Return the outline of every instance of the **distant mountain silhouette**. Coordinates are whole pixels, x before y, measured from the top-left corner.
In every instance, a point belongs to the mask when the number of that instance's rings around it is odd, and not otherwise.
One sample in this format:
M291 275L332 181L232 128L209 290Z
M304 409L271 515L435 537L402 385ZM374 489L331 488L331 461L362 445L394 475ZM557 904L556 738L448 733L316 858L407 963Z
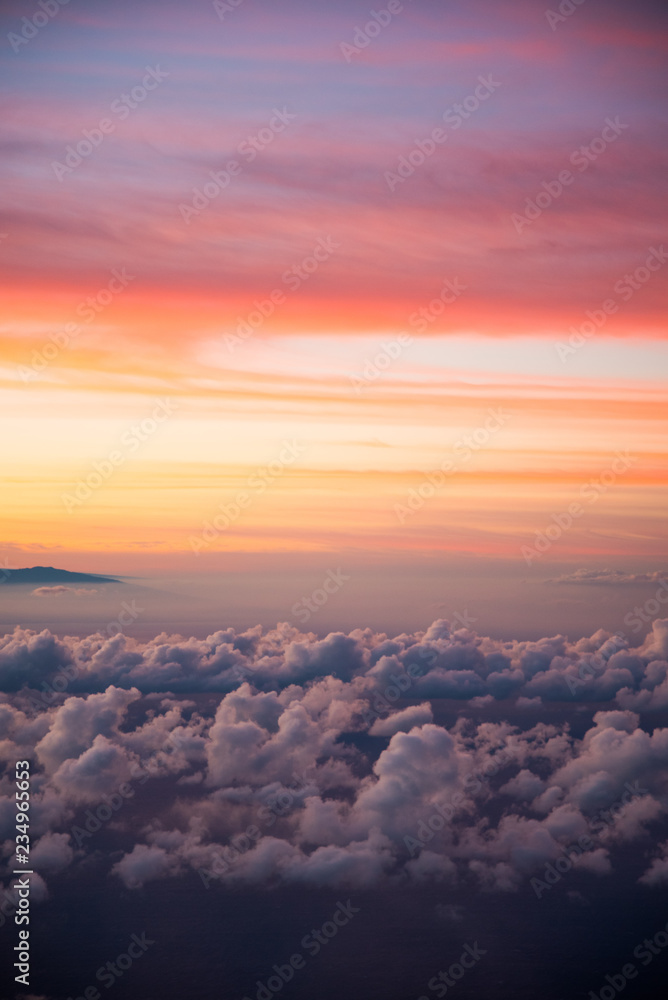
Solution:
M91 574L72 572L52 567L35 566L30 568L16 569L2 569L2 576L8 584L32 584L103 583L111 582L120 583L118 579Z

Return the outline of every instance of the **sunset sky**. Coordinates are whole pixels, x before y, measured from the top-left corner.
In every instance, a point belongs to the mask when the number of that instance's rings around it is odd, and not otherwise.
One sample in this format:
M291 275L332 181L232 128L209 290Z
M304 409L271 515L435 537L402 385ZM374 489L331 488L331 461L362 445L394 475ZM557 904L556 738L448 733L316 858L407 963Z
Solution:
M44 563L93 572L189 575L243 568L260 575L282 555L325 568L341 557L381 565L453 565L472 556L530 573L557 560L570 566L658 570L665 555L666 299L666 115L662 89L668 43L660 4L588 3L551 25L541 2L475 3L406 2L376 34L364 5L243 0L239 5L71 2L26 41L20 34L24 4L5 3L2 16L5 66L1 270L3 300L0 424L4 512L0 556L11 567ZM541 558L527 562L522 550L579 499L585 508ZM434 490L425 477L450 461L444 483ZM406 505L422 489L418 510Z
M432 1000L456 985L456 1000L602 999L654 1000L666 991L668 860L668 322L668 6L665 0L158 0L155 0L6 0L0 7L0 295L0 943L0 999L97 1000L119 979L124 1000Z

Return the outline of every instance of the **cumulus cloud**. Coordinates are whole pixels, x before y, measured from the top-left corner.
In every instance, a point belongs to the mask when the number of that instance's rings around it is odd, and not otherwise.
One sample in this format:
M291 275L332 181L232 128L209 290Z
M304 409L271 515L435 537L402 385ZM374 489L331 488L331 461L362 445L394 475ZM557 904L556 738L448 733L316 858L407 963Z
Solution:
M419 705L410 706L402 711L396 712L384 719L377 719L369 731L370 735L377 736L390 737L399 732L408 732L413 728L433 721L433 714L429 702L425 702Z
M104 693L91 695L85 698L75 697L68 698L63 705L55 710L48 732L35 747L35 753L39 761L51 772L68 759L75 758L92 748L93 741L98 736L109 736L117 732L128 705L139 697L139 693L135 688L128 691L110 686Z
M661 845L661 852L658 856L654 858L650 866L640 878L640 883L653 887L659 887L668 884L668 840Z
M111 872L119 877L127 888L134 889L139 888L147 882L163 877L171 870L176 869L176 863L163 848L155 846L148 846L144 844L138 844L118 862L112 868Z
M94 588L76 588L60 585L48 586L39 587L31 591L31 596L42 597L59 597L67 594L78 597L83 596L88 596L99 592Z
M53 785L58 792L74 802L94 802L99 800L101 796L112 793L117 787L131 777L131 762L125 751L106 736L99 734L94 738L91 746L77 757L65 760L55 772L52 779Z
M512 797L521 801L531 801L544 791L545 785L544 781L539 777L527 769L522 769L519 773L501 787L500 791Z
M541 708L542 702L539 697L529 698L521 696L517 699L516 708L528 711L537 710Z
M70 836L66 833L54 833L50 832L45 834L31 847L30 856L32 865L37 869L46 873L53 872L58 872L68 867L73 858L73 850L70 844Z
M580 569L571 573L548 579L545 583L558 584L603 585L643 585L668 582L668 571L657 571L649 573L640 573L636 574L610 569L592 570Z

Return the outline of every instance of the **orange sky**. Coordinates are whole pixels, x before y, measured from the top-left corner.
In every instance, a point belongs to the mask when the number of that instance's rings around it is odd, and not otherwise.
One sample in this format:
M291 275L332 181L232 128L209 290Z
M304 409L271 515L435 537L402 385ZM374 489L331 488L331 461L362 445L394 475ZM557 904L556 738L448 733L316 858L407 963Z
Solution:
M0 387L4 503L0 553L25 566L37 553L72 566L126 554L136 568L221 566L229 554L367 552L377 557L464 554L514 559L625 452L632 458L545 555L545 560L653 562L665 554L665 272L666 145L656 124L665 114L656 96L665 63L666 27L650 4L632 14L615 3L604 26L585 7L557 32L521 2L505 22L469 6L413 8L351 64L338 51L355 14L347 1L321 18L305 21L298 3L287 5L280 34L270 14L261 26L241 7L224 31L209 10L160 18L159 39L150 3L137 13L136 31L120 45L124 11L88 14L70 7L10 63L15 95L6 117ZM106 115L114 127L70 169L53 170ZM443 464L451 461L446 479L404 519L397 513ZM227 525L203 535L242 492L248 499ZM158 66L164 78L137 100L147 68ZM239 166L223 191L209 184L233 159ZM113 102L132 90L136 106L121 116ZM499 406L507 416L492 433L484 426ZM478 80L495 81L474 109ZM447 137L432 151L427 139L438 126Z

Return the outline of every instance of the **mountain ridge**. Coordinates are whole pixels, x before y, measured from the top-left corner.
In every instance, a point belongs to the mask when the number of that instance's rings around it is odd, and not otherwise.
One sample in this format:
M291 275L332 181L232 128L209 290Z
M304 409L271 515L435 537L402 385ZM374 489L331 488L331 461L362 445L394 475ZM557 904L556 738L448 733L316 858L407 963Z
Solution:
M2 571L5 582L10 584L33 583L122 583L119 579L97 575L68 571L49 566L35 566L21 569L6 569Z

